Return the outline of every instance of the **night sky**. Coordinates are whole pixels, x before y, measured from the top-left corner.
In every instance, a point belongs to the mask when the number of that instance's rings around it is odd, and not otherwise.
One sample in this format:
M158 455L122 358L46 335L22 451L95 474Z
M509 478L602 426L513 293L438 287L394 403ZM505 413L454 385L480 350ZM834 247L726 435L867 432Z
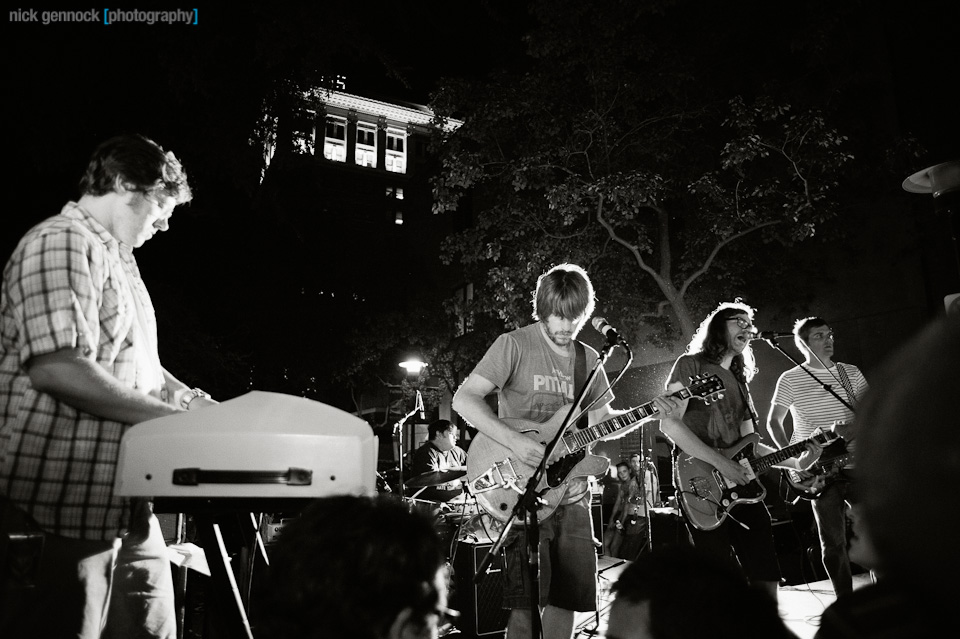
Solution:
M261 8L257 3L239 3L231 9L199 7L196 26L170 25L18 22L8 13L5 31L8 120L7 149L18 203L6 229L18 231L74 195L74 184L91 148L111 134L136 131L152 136L181 155L197 187L196 208L218 208L206 198L223 199L225 189L251 189L247 177L233 173L231 157L244 147L261 96L271 77L288 70L340 30L335 17L347 14L360 20L360 34L343 36L353 49L332 38L327 67L347 75L347 90L358 94L426 103L440 76L479 76L489 69L512 64L523 52L521 36L530 19L518 2L430 2L376 4L353 10ZM957 4L948 0L893 1L859 3L870 10L862 19L879 25L890 59L876 61L877 68L893 77L901 127L914 133L929 152L930 165L956 156L960 138L955 98L951 99L960 49L949 25L956 25ZM383 44L394 68L387 71L369 47ZM0 248L5 257L11 246L6 232Z
M346 75L348 93L426 103L440 76L476 77L495 67L514 65L524 50L521 35L530 17L516 2L431 2L367 4L353 9L316 2L323 7L286 9L241 3L230 9L198 6L197 25L135 24L46 24L19 21L7 13L4 40L7 114L8 200L0 242L0 257L4 262L23 231L77 197L76 184L91 150L101 141L117 133L138 132L153 138L182 158L195 190L195 201L176 217L171 231L137 252L146 280L155 298L172 299L201 273L204 295L193 291L183 303L209 305L197 322L230 325L234 318L217 315L216 308L225 298L248 295L255 304L259 293L244 290L243 282L232 280L233 234L240 218L249 213L258 182L244 161L251 152L246 145L263 94L274 77L313 59L323 68ZM958 24L956 2L928 0L861 2L865 19L880 25L878 37L886 37L889 59L876 61L878 68L891 75L895 86L900 128L913 132L928 152L918 169L959 156L960 140L955 93L958 47L951 26ZM387 43L388 69L373 53L371 43ZM345 14L356 20L357 31L344 30L337 20ZM35 7L39 18L50 7Z

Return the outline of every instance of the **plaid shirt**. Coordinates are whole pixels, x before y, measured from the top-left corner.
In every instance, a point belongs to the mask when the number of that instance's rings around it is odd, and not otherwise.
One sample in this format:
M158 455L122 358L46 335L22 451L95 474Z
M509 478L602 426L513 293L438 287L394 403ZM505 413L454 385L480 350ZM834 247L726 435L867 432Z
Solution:
M25 235L6 264L0 301L0 492L35 519L44 530L68 537L94 540L115 538L128 519L128 502L113 493L121 437L129 425L85 413L34 389L23 365L33 357L66 349L79 348L124 385L162 397L162 373L156 352L156 324L153 307L129 247L122 245L76 203L68 203L59 215L40 223ZM146 317L138 318L138 304Z

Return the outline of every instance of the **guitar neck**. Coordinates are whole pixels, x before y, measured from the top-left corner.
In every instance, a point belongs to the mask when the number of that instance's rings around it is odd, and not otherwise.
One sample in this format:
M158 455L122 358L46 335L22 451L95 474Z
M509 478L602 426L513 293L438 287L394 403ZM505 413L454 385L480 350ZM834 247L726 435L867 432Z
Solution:
M800 441L762 457L750 460L750 464L755 472L762 472L787 459L796 456L804 451L806 444L811 442L824 443L832 439L828 433L822 433L822 434Z
M653 401L649 401L622 414L610 418L593 426L567 433L563 439L569 451L573 453L603 438L630 427L641 421L654 415L658 412ZM693 396L687 387L673 393L672 396L682 399L688 399Z

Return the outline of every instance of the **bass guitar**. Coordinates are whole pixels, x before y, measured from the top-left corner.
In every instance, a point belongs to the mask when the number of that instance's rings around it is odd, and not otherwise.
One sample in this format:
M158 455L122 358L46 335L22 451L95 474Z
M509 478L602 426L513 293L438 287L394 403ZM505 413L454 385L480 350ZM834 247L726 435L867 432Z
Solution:
M641 421L655 416L658 411L652 401L582 430L568 429L556 447L562 456L548 465L536 488L538 496L538 518L544 520L553 513L567 494L570 480L604 473L609 467L609 459L587 453L587 448L596 441L632 427ZM467 463L467 485L481 507L495 519L503 523L509 521L518 497L524 493L528 482L537 469L511 456L513 451L482 433L478 434L469 447ZM556 412L545 424L517 418L502 418L512 428L545 445L552 441L563 424L572 406ZM708 402L720 396L724 388L722 380L716 374L709 377L702 375L691 378L691 384L671 394L679 400L697 398Z
M687 519L693 526L701 530L711 530L719 527L728 516L731 509L740 504L760 502L766 495L766 490L756 475L779 463L803 452L808 442L826 443L837 439L838 435L829 430L759 458L753 456L754 448L760 437L755 433L750 433L731 446L717 450L726 457L744 466L748 471L750 481L744 485L739 485L722 475L713 465L682 452L676 457L674 465L675 480L680 504Z
M838 439L826 446L817 462L805 472L807 476L801 476L799 471L792 469L782 469L784 478L787 488L784 500L796 503L796 499L813 500L818 499L824 490L834 482L843 468L851 463L853 459L853 454L847 450L845 440Z

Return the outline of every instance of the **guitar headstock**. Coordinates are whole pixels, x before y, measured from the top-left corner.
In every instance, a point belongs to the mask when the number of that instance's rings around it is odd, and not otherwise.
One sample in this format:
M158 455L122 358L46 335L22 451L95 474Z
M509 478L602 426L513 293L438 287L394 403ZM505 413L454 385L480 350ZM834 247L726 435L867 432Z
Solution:
M691 377L691 383L684 390L688 391L690 397L696 397L701 399L707 404L722 398L725 389L723 381L716 375L697 374Z

